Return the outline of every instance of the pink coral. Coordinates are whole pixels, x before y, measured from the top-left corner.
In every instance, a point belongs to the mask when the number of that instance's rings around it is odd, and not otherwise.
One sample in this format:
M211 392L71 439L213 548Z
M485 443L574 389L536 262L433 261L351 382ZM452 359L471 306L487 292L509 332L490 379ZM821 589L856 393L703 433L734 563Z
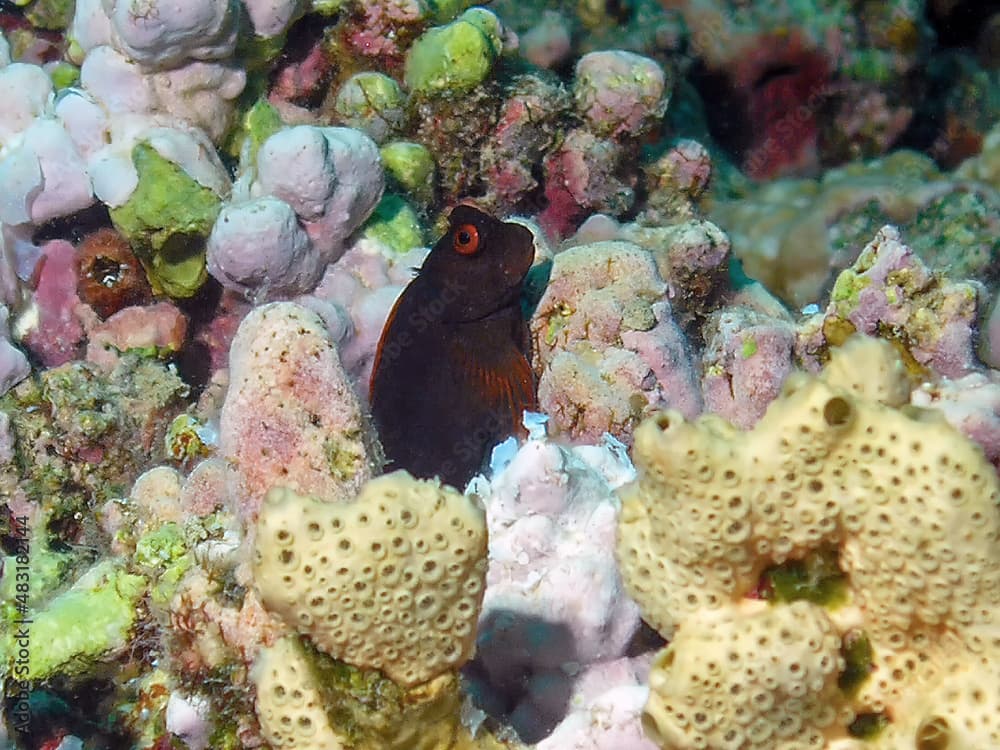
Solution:
M630 208L634 200L633 184L636 178L618 175L624 152L620 145L611 140L601 139L586 130L574 129L567 134L561 146L546 156L543 163L545 178L545 197L549 203L537 218L540 225L551 237L560 238L568 236L591 211L599 211L618 216Z
M77 311L81 303L76 291L77 285L76 250L72 244L63 240L52 240L42 247L42 263L34 296L38 311L38 323L24 338L24 343L46 367L54 367L76 359L80 355L84 339L84 328Z
M705 374L702 383L707 409L723 417L742 429L750 429L763 415L771 401L779 395L784 380L793 369L792 354L796 334L791 321L766 317L747 308L736 307L723 310L711 316L706 331L706 349L703 360Z
M379 467L379 453L374 432L344 370L334 344L318 315L297 304L282 302L257 307L243 320L232 345L230 357L231 383L220 415L220 454L234 464L239 475L235 504L243 518L255 519L264 495L275 485L333 501L350 498Z
M663 69L651 59L624 50L606 50L587 53L577 62L573 89L577 110L590 130L599 135L614 138L640 135L654 126L665 111L668 97L667 81Z
M177 352L184 343L187 331L187 317L175 306L167 302L162 302L149 306L133 306L122 309L91 329L85 358L106 370L111 370L118 363L119 353L132 349L153 349L169 352Z
M298 105L302 105L321 92L331 77L333 69L325 53L322 40L317 40L300 60L290 62L278 69L272 78L273 82L269 94L269 102L283 112Z
M653 255L632 243L610 241L576 247L556 255L549 283L530 326L534 337L535 368L539 375L538 393L540 407L552 416L554 429L576 440L595 441L606 431L629 443L636 422L647 412L659 408L676 408L693 417L701 411L701 397L688 344L674 320L665 296L667 287L658 273Z
M356 52L365 56L383 58L384 63L399 64L402 59L403 51L400 47L400 38L406 38L414 34L406 34L405 27L413 27L423 20L424 12L421 4L415 0L370 0L359 5L360 14L352 24L347 34L347 41Z
M545 152L555 143L559 117L569 108L569 99L562 88L532 76L525 76L519 80L515 89L502 105L496 127L483 146L482 165L487 178L492 201L501 209L512 210L539 185L533 171Z
M831 301L823 318L828 322L846 321L856 330L869 335L885 335L897 338L904 344L917 362L945 377L958 378L978 368L973 348L980 292L975 285L965 282L953 282L932 272L903 241L898 228L888 225L881 228L853 265L840 274L831 293ZM800 336L799 346L810 360L813 352L822 347L824 335L822 329L813 327Z
M949 423L982 448L986 456L996 467L1000 468L1000 375L994 370L987 373L971 373L955 380L946 379L934 384L926 384L912 393L911 400L914 405L939 410Z

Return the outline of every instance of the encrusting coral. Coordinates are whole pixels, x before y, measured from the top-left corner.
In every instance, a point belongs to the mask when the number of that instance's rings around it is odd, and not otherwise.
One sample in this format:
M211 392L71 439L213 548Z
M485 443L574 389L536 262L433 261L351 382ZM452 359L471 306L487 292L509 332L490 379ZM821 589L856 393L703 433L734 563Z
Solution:
M917 744L922 748L975 747L1000 743L1000 722L995 717L982 724L964 722L970 703L956 694L956 675L974 669L978 673L1000 656L997 613L1000 602L1000 488L994 471L976 445L965 439L938 414L906 405L905 371L890 343L856 336L831 353L831 363L821 376L794 373L755 429L745 434L714 415L690 423L671 411L648 420L636 430L634 458L640 478L623 490L617 554L625 583L649 622L674 643L654 663L645 721L664 748L715 747L821 747L834 735L849 741L850 715L879 714L890 726L871 747L904 747L905 728L928 719L948 728L940 744ZM753 668L764 690L748 705L739 691L703 692L720 680L727 685L728 657L709 658L701 634L712 627L742 638L759 627ZM770 611L758 598L784 598L773 584L775 570L789 571L823 554L836 562L823 584L803 587L796 617L789 620L779 602ZM831 628L839 641L869 640L872 655L857 667L865 679L838 692L827 689L839 649L823 647L826 660L819 671L804 666L804 657L814 661ZM807 695L821 696L833 713L814 713ZM762 678L760 670L780 662L784 678ZM926 701L928 689L953 698L937 705ZM690 671L698 653L707 658Z
M343 368L328 330L316 313L294 303L273 303L254 309L241 323L231 349L229 389L220 416L219 446L221 454L235 464L240 476L237 505L246 518L254 518L265 494L276 484L323 497L350 498L374 472L377 453L375 438Z
M258 715L265 738L276 747L300 750L341 750L343 744L332 728L323 703L323 698L316 677L306 668L302 646L295 638L289 636L262 650L257 660L253 674L258 696Z
M785 607L770 607L761 601L732 604L712 612L703 612L680 629L671 645L659 653L650 671L650 696L643 722L647 735L664 747L763 748L785 747L783 738L797 739L801 748L825 748L828 740L837 738L853 715L840 699L837 677L845 662L840 654L840 638L822 608L799 601ZM707 745L692 744L694 737L704 738ZM789 704L797 705L797 712L789 711Z

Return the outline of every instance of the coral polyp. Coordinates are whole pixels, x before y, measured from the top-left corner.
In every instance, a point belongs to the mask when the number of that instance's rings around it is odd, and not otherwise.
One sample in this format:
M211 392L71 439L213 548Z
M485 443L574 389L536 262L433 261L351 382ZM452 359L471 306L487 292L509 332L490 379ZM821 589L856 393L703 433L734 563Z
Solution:
M82 301L90 305L101 318L107 318L124 307L148 303L153 295L142 267L125 238L113 229L108 228L99 230L87 236L77 249L76 261L78 277L77 292Z

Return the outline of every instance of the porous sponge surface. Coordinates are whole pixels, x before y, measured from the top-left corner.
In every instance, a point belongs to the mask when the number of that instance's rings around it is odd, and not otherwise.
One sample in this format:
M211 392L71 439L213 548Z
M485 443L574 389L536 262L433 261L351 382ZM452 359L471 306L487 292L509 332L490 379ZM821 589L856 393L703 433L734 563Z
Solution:
M684 621L669 647L657 654L649 676L651 695L644 718L647 735L665 747L739 748L743 749L824 748L830 735L845 735L843 727L850 721L850 710L845 707L836 681L844 662L839 652L840 638L822 608L800 601L785 607L771 607L760 601L749 601Z
M848 590L847 604L836 616L871 639L874 671L851 701L856 710L896 714L918 685L934 684L952 672L947 662L957 654L991 653L1000 659L1000 492L995 471L978 448L933 413L907 407L892 408L870 397L898 400L898 392L884 368L889 344L862 337L833 352L834 365L821 377L798 374L789 378L783 393L752 431L744 433L717 418L703 417L693 424L670 412L644 422L636 432L634 456L640 478L624 490L616 552L627 589L640 605L644 618L669 639L684 622L736 604L755 593L764 569L826 549L834 549ZM879 377L859 378L858 372L877 372Z
M251 676L257 688L257 713L265 739L275 748L286 750L341 750L344 746L340 738L334 731L325 710L325 702L318 680L310 669L302 647L296 637L285 637L260 651Z
M435 482L416 480L403 470L369 481L352 504L326 503L278 487L268 494L258 520L254 565L255 580L264 606L310 638L319 650L357 667L378 669L400 685L410 687L457 668L471 656L477 619L485 585L486 559L486 525L483 511L476 501Z

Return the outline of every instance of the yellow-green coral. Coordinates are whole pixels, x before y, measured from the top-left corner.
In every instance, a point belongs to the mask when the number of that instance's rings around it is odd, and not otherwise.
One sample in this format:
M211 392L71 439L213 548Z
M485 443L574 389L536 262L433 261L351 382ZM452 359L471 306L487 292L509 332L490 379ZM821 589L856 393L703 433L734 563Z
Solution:
M86 669L90 664L124 647L137 618L136 605L146 586L144 577L127 573L111 560L99 563L89 570L69 589L40 609L31 612L28 617L31 646L28 650L28 669L24 679L35 680L44 679L59 674L70 675ZM4 640L4 661L12 662L19 653L18 630L14 627Z
M474 739L460 721L461 696L456 673L448 673L414 688L403 688L372 670L360 670L317 652L295 637L285 637L260 652L251 675L257 691L257 712L265 737L275 750L339 750L344 747L354 750L493 750L505 747L485 733Z

